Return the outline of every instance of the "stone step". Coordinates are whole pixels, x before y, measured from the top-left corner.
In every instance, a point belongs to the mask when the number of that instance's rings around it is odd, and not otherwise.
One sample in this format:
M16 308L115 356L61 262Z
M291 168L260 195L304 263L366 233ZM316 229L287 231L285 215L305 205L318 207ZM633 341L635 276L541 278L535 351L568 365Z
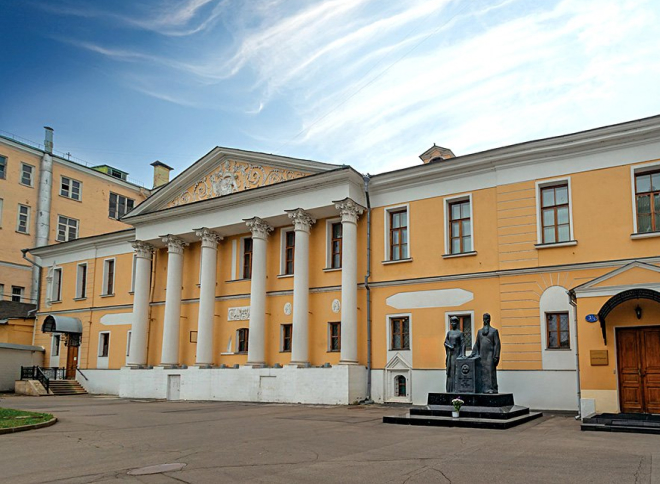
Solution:
M652 434L656 434L660 435L660 426L652 425L634 425L626 424L628 425L621 424L615 425L582 423L581 428L582 431L591 431L614 432L639 433Z
M528 407L513 405L514 406L498 407L463 406L460 411L461 418L468 418L491 419L505 420L514 418L523 415L527 415L530 411ZM417 416L421 415L436 416L451 417L453 409L451 405L430 405L426 408L414 408L410 409L410 416Z
M388 416L383 417L383 423L420 426L455 427L493 429L508 429L513 427L533 420L542 416L542 412L530 412L530 413L507 419L498 419L478 418L462 417L456 418L440 416L422 415Z
M49 382L49 388L51 392L55 395L82 395L87 394L86 390L82 387L78 381L72 380L54 380Z

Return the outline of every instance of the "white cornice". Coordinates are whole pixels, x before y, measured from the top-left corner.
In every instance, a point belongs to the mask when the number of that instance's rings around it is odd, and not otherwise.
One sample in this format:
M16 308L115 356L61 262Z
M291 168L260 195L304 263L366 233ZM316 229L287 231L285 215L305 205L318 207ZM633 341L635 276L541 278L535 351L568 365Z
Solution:
M349 168L340 168L332 171L295 179L280 183L234 193L226 196L214 198L160 210L155 212L138 214L136 209L128 216L121 220L136 227L145 222L151 223L158 220L166 219L170 220L187 216L192 213L201 214L251 203L258 201L263 202L268 199L274 199L284 192L289 196L293 193L309 191L317 187L325 187L350 182L362 189L362 175Z
M375 191L384 191L424 184L437 179L444 180L493 171L504 168L518 168L528 165L563 159L578 154L582 155L595 154L617 148L641 145L660 141L660 116L625 123L556 137L537 140L457 157L445 161L415 166L372 176L369 187Z
M136 215L161 209L181 192L191 186L215 167L220 165L224 160L229 159L241 162L253 163L315 174L338 169L342 165L337 165L256 152L245 151L231 148L216 147L190 166L148 199L137 207L133 212Z
M28 251L32 254L39 257L48 257L57 256L63 254L69 254L73 252L81 252L88 249L95 249L109 247L126 243L131 242L135 239L135 230L131 229L111 233L87 237L57 244L29 249Z
M660 267L646 262L636 260L625 265L592 280L582 284L572 289L572 291L578 295L582 293L593 292L611 291L624 286L614 285L616 286L595 287L598 285L623 273L627 272L632 269L637 268L657 273L660 273ZM648 287L650 284L632 284L625 286L629 288L640 287Z

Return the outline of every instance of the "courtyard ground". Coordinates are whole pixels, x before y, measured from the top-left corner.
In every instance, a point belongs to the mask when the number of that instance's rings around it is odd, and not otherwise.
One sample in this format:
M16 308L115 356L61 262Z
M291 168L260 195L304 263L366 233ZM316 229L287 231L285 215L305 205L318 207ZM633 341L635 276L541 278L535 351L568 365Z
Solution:
M0 436L0 483L113 483L118 482L183 483L450 483L660 483L660 436L653 435L582 432L572 416L551 414L516 428L504 431L492 430L430 428L381 424L382 415L405 414L402 407L369 406L341 407L210 402L177 402L125 400L107 396L41 397L0 397L0 406L53 413L60 421L50 428ZM187 464L181 470L147 475L128 475L129 471L145 467L173 463Z

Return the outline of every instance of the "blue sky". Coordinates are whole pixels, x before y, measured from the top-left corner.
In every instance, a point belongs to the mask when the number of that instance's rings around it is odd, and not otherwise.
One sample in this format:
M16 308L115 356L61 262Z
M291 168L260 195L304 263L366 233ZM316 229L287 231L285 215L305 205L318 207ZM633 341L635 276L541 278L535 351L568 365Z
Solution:
M152 160L159 159L180 171L217 145L352 165L360 171L374 173L420 163L417 157L434 143L450 148L458 155L510 144L660 114L660 2L653 0L565 0L561 1L489 0L460 1L310 0L144 0L117 2L82 0L3 0L0 23L3 39L0 49L0 130L41 142L44 124L55 128L55 148L95 164L113 164L149 186Z

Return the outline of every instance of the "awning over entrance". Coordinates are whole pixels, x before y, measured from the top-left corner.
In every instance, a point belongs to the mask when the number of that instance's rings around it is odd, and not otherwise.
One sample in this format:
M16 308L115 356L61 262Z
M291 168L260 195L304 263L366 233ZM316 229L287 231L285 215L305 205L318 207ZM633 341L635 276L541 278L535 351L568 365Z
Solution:
M82 322L77 318L53 315L48 315L45 319L42 328L42 332L47 333L51 333L82 334Z
M613 296L603 305L598 314L598 317L600 324L604 341L607 345L606 334L606 318L613 309L624 302L635 299L648 299L660 303L660 293L650 289L638 288L623 291Z

